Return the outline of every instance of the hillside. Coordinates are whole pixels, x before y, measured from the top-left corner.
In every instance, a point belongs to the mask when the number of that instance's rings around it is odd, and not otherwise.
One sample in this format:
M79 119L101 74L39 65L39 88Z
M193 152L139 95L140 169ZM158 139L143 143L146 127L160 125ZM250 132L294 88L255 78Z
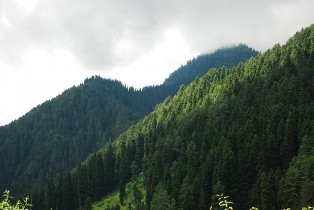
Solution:
M119 189L120 201L123 202L125 193L125 184L143 171L146 194L146 209L161 209L161 205L168 209L207 209L214 200L213 195L224 192L234 201L236 209L248 209L251 205L263 209L279 209L288 208L297 209L314 203L314 178L313 174L314 158L314 118L314 31L314 24L298 33L283 46L276 45L268 51L233 68L213 69L187 87L182 86L179 91L173 98L169 97L150 114L137 124L132 126L115 141L91 156L81 165L70 172L62 173L34 195L35 206L39 209L80 209L89 201L97 201L115 189Z
M91 153L96 151L116 138L131 125L137 122L144 116L152 111L157 104L162 102L168 96L173 96L177 91L181 84L174 84L170 86L163 85L146 87L140 90L136 90L132 87L128 88L123 85L118 81L109 80L96 76L87 79L79 86L70 88L55 98L44 103L33 109L22 117L8 125L0 127L0 141L1 147L0 166L3 170L0 171L0 190L8 188L14 191L18 190L21 194L25 193L25 189L33 190L36 185L41 185L49 177L56 175L58 172L75 167ZM233 59L231 63L221 55L212 54L206 55L226 62L219 63L222 65L234 65L240 62L245 58L255 55L256 51L250 51L251 54L243 52L245 56L238 54L237 59ZM196 76L191 74L191 82ZM196 58L192 63L198 63ZM209 62L208 66L215 65ZM234 50L230 48L230 54ZM213 62L213 58L209 61Z
M207 73L210 68L220 68L224 66L229 68L237 65L241 61L245 61L249 59L258 55L258 52L244 44L240 44L235 46L226 48L222 48L217 50L213 53L200 55L193 59L188 61L186 65L182 66L172 73L170 75L163 83L163 85L168 86L177 86L178 89L182 84L187 85L191 83L196 77L201 77Z

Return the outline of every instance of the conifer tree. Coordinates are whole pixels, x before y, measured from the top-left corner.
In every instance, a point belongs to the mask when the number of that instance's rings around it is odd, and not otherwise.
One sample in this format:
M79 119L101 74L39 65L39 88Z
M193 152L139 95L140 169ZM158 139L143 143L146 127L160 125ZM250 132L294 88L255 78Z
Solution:
M95 183L95 199L97 200L103 197L104 195L104 189L105 185L104 174L104 168L103 159L100 153L96 155L95 170L95 177L94 175Z
M69 172L67 172L63 175L62 190L62 209L66 210L70 210L73 209L74 204L73 199L74 195L73 192L73 188L72 183L71 176Z
M78 203L80 208L82 209L84 207L86 199L87 199L87 190L85 189L88 189L88 180L86 166L87 165L83 164L78 167L78 173L77 190Z

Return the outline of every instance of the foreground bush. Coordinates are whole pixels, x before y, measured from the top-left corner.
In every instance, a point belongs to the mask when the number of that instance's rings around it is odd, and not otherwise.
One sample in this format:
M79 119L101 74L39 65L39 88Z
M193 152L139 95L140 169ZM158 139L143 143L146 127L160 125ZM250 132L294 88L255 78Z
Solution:
M218 203L210 206L210 210L233 210L233 208L232 206L234 203L228 200L229 196L225 196L224 194L218 194L220 195L216 195L218 199ZM303 207L302 210L314 210L314 207L309 206L307 207ZM260 210L259 208L255 207L251 207L250 210ZM289 208L285 208L287 209L282 209L285 210L292 210Z
M27 197L24 198L22 202L19 200L16 201L15 205L13 204L11 204L12 197L10 197L9 192L8 190L5 190L3 194L3 199L0 203L0 210L27 210L27 207L31 207L31 204L28 203L29 198Z

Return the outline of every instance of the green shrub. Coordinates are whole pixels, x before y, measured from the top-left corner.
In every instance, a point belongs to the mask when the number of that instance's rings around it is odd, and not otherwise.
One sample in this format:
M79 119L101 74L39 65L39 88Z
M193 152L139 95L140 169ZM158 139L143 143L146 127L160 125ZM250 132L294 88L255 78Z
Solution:
M217 195L216 195L218 199L218 204L216 205L212 205L210 206L210 210L222 209L225 210L233 210L233 207L231 205L235 204L234 203L228 200L229 196L225 196L224 194L219 194ZM309 206L307 207L303 207L302 210L314 210L314 207ZM252 207L248 210L259 210L259 209L255 207ZM282 209L285 210L292 210L289 208L285 208L287 209Z
M9 192L9 190L5 190L3 194L3 199L0 203L0 210L27 210L27 207L31 207L31 204L28 203L29 198L27 197L24 198L23 201L17 200L15 204L11 204L12 197L10 197Z

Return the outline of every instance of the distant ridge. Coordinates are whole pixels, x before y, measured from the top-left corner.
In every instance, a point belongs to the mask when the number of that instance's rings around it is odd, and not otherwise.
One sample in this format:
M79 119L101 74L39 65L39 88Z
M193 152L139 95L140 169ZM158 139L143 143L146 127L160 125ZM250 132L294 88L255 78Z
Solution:
M170 75L162 84L166 86L175 85L177 86L182 84L187 85L191 83L196 77L201 77L207 73L210 68L220 68L223 66L227 67L231 67L235 66L240 62L246 61L252 57L258 56L259 52L251 48L244 44L240 44L235 46L219 49L212 53L204 54L200 55L193 59L188 61L186 65L182 65L182 66L172 73Z

